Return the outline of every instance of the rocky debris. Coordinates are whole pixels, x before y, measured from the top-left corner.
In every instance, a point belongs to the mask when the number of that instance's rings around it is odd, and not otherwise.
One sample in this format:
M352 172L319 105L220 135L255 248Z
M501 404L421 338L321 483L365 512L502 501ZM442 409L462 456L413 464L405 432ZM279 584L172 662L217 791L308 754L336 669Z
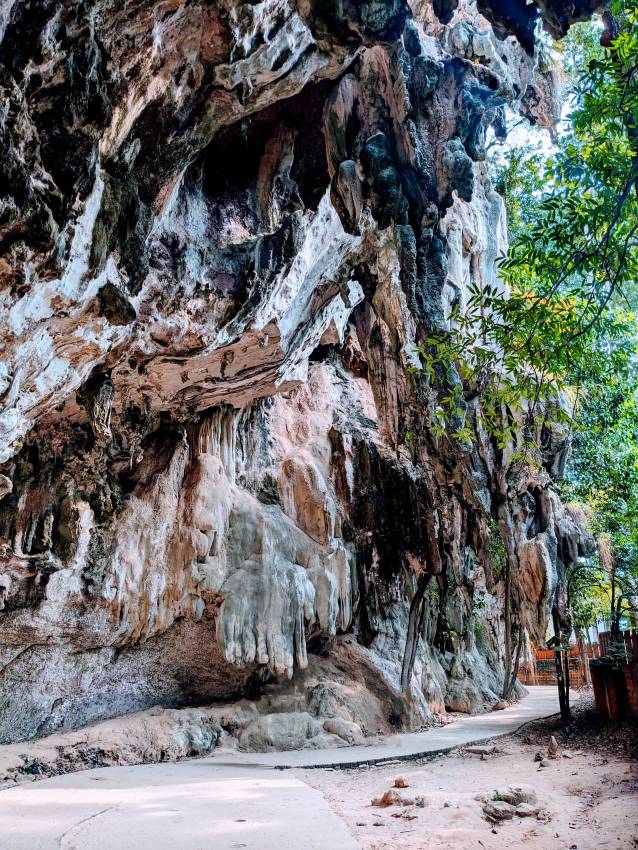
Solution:
M490 797L483 802L483 811L487 820L494 822L511 819L515 817L530 817L535 816L540 812L536 792L528 785L508 785L497 788Z
M558 744L556 738L552 735L549 740L547 748L546 755L540 750L535 753L534 757L534 761L539 763L539 767L548 767L553 759L558 758Z
M361 729L357 723L338 717L332 717L323 721L323 729L329 733L337 736L349 745L358 746L365 744L365 739Z
M492 755L498 751L496 744L482 746L478 745L465 747L464 752L483 756Z
M101 766L167 761L206 754L217 748L261 752L346 746L365 742L358 724L337 718L318 719L305 712L284 711L280 713L260 715L256 703L246 700L220 705L203 708L166 709L159 707L98 723L77 731L60 732L33 742L6 745L0 748L0 781L18 781L31 777L39 778Z
M405 788L409 787L409 783L408 782L404 777L401 776L394 779L394 787L397 788Z
M401 819L409 821L416 820L418 816L412 811L407 809L402 811L392 813L391 816L393 818Z
M524 13L492 3L437 3L437 22L428 4L370 0L335 8L318 0L125 5L109 0L56 4L14 0L0 17L2 184L8 186L0 236L0 320L4 333L0 366L0 629L0 742L23 740L163 704L173 706L262 699L238 734L244 748L357 744L364 735L423 726L445 710L477 712L498 700L503 684L503 571L492 539L495 516L506 530L516 618L532 637L544 636L548 610L568 564L586 553L587 540L550 485L569 449L566 432L543 436L542 466L520 470L514 445L497 452L477 426L478 402L452 370L445 379L416 374L417 351L433 329L448 331L452 307L464 307L476 285L504 293L495 264L508 245L503 204L488 180L486 139L504 134L504 109L519 110L546 126L557 112L555 90L533 44L536 14L558 33L590 8L548 0ZM463 392L458 422L474 430L475 441L441 440L433 427L437 397L449 380Z
M515 814L519 817L532 817L536 816L539 812L538 806L533 805L529 803L522 803L517 805L515 809Z
M223 735L218 709L194 708L178 710L157 707L148 711L134 714L88 726L82 730L57 734L33 743L6 745L0 749L0 784L9 784L92 768L153 762L172 761L206 754L213 750Z
M239 749L252 752L285 751L346 745L353 742L353 734L349 729L342 733L346 737L342 737L336 733L332 734L326 729L326 721L329 728L340 728L326 720L323 725L315 718L306 712L285 712L287 713L264 715L250 723L239 735ZM357 738L362 739L360 729ZM356 728L356 724L352 724L352 729Z
M335 811L349 824L364 821L368 829L356 830L356 838L361 844L379 843L380 837L370 823L375 820L386 824L382 844L406 850L438 842L460 848L537 845L543 848L561 847L561 839L576 836L579 846L602 846L612 835L620 847L631 846L635 816L636 770L630 758L610 759L607 765L593 752L582 756L581 761L552 762L553 770L536 773L528 744L521 743L524 735L535 734L534 726L527 725L524 730L499 741L505 751L505 755L487 766L475 759L469 761L452 752L409 765L410 796L425 795L428 801L426 809L395 806L385 809L367 808L371 799L392 786L397 774L397 768L378 765L358 773L354 783L350 771L337 771L329 774L319 771L308 772L305 778L328 799ZM531 789L537 796L536 803L519 803L519 813L503 821L486 820L482 804L510 786ZM550 732L547 719L539 724L543 746L547 744ZM391 815L404 812L416 814L419 820L408 823ZM499 834L493 838L492 828Z
M508 785L506 786L499 786L494 793L494 799L506 802L515 807L522 803L531 804L536 804L537 800L537 795L533 788L528 785Z
M483 804L483 811L487 819L496 822L513 818L516 811L515 807L508 803L503 801L497 800L493 801L489 800Z
M411 805L414 801L405 799L397 792L393 790L388 790L379 798L372 798L370 805L374 807L384 808L396 805Z
M385 808L393 806L400 806L404 807L415 806L419 808L424 808L426 804L424 796L418 796L413 799L401 796L398 792L393 789L389 789L379 798L374 798L370 804L372 807ZM402 788L410 786L406 785L394 786Z

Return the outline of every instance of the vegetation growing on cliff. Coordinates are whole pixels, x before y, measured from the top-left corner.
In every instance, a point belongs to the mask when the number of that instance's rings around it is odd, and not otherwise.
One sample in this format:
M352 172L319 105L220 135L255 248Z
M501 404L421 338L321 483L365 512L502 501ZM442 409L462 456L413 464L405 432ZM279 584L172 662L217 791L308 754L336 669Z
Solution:
M576 626L583 628L602 615L617 634L625 617L635 617L638 594L638 388L636 311L638 301L638 4L635 0L619 0L599 21L578 25L558 48L568 85L565 118L557 133L552 154L548 156L532 142L506 151L492 162L494 184L506 203L511 246L500 266L501 282L492 284L473 283L467 304L456 303L449 317L449 331L434 331L420 351L423 372L439 390L433 428L441 438L467 443L483 433L498 452L514 445L513 464L543 466L543 434L572 430L574 451L561 487L563 497L579 503L599 544L599 555L589 563L572 565L567 576L569 599ZM514 611L506 625L506 668L514 663L511 641L516 630ZM565 640L557 616L553 617L559 643ZM512 564L505 565L506 589Z
M450 332L435 332L420 351L424 370L435 382L448 373L440 364L454 364L462 381L446 387L435 416L437 432L462 439L471 437L469 416L462 427L453 427L464 417L468 401L481 397L476 413L483 426L500 447L515 439L521 418L529 428L545 411L552 421L568 420L578 404L566 404L565 391L578 395L585 388L603 384L610 375L622 375L630 369L635 343L636 282L638 275L638 7L633 0L617 4L598 45L593 36L599 30L594 23L577 27L564 54L565 71L571 74L568 115L560 129L554 155L541 162L533 145L509 151L496 167L495 184L505 195L512 238L509 252L499 265L504 286L474 284L467 305L457 304L450 315ZM533 440L523 447L533 454Z

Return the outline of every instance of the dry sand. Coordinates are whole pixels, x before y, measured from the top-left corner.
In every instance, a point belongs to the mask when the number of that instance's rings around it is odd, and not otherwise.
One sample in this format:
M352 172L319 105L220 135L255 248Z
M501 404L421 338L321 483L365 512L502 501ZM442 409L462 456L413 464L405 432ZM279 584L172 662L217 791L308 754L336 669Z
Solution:
M304 781L321 791L331 807L347 824L364 850L494 850L517 848L536 850L628 850L638 847L638 773L635 762L624 758L562 747L558 758L541 768L534 758L538 743L522 743L518 735L496 741L498 753L484 757L457 751L420 764L410 763L346 771L309 770L296 772ZM523 783L532 786L537 793L541 809L538 818L518 818L494 825L485 819L477 795L489 794L501 785ZM407 798L425 797L425 807L411 806L372 807L370 802L390 789L398 775L405 778L410 786L398 792ZM564 758L562 752L569 752L573 758Z

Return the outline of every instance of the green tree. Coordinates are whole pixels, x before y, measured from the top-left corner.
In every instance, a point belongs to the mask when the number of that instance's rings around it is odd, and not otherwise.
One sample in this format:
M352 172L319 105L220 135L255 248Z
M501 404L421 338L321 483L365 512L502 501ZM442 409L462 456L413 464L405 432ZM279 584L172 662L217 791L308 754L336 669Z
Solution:
M594 43L591 24L586 35L574 36L568 55L572 76L577 61L584 62L570 94L571 112L559 138L556 154L543 164L526 149L512 153L496 170L496 182L504 192L515 237L499 269L509 292L499 286L472 283L467 304L454 307L448 332L434 332L420 351L424 371L439 388L441 403L434 416L434 429L460 440L472 437L465 417L466 401L480 396L478 415L482 425L501 445L512 440L516 414L524 415L529 423L548 405L554 420L565 416L562 394L586 382L601 381L618 370L634 320L630 307L636 300L638 268L638 3L634 0L617 3L603 33L604 48Z
M617 634L623 616L636 610L638 550L638 446L635 372L636 322L632 309L638 298L638 0L618 0L603 17L604 30L587 23L573 32L563 52L563 64L572 80L567 123L558 136L555 154L543 164L528 150L511 154L495 168L495 182L504 195L514 238L500 268L504 285L471 284L467 303L453 308L447 332L434 332L419 350L423 372L437 390L439 403L432 415L432 429L443 439L470 442L480 428L500 450L514 443L520 448L514 459L525 463L542 463L539 435L542 428L568 422L577 434L569 485L574 495L587 503L593 532L610 541L606 560L601 557L596 582L609 591L610 628ZM574 586L573 605L582 615L588 590L586 581Z

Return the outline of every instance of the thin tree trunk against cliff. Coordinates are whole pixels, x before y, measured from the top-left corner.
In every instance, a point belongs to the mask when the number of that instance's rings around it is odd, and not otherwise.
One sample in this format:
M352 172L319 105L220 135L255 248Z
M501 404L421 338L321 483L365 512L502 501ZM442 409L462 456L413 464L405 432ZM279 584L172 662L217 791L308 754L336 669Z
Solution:
M503 694L503 698L507 700L510 698L516 682L517 680L520 664L520 660L525 637L525 631L520 625L514 661L511 673L506 681Z
M559 702L561 717L565 723L569 717L566 705L565 695L561 654L560 650L555 650L554 656L555 660L555 666L559 699Z
M591 676L589 668L589 661L587 655L584 638L581 629L575 629L575 631L580 658L583 669L584 680L586 685L591 686Z
M512 575L513 567L517 562L516 546L511 521L504 504L500 504L497 511L498 525L506 556L504 568L504 664L503 699L507 700L518 672L518 663L520 659L520 650L514 664L514 672L512 661Z
M416 590L411 603L401 675L401 689L408 692L413 671L418 645L418 641L422 626L425 608L425 593L431 577L428 573L419 577Z
M565 689L565 683L563 669L561 643L561 633L557 610L554 608L552 612L555 638L557 642L554 652L556 675L561 717L564 724L568 724L571 718L569 703L569 696Z
M503 699L508 700L510 676L512 660L511 635L511 572L508 552L505 565L504 618L504 649L505 653L504 666Z
M519 632L518 641L514 666L512 672L512 678L510 692L512 692L517 681L522 651L525 639L525 631L523 627L519 625Z

